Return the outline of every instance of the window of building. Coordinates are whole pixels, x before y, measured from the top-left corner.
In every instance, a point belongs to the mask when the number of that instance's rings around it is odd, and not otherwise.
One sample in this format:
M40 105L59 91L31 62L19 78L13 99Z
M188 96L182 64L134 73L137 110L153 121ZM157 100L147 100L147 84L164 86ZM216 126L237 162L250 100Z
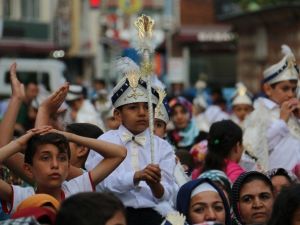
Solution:
M28 20L37 20L39 17L39 8L40 4L39 0L22 0L21 2L22 18Z
M7 19L11 18L12 10L12 0L4 0L6 1L2 1L3 5L3 16L6 20Z

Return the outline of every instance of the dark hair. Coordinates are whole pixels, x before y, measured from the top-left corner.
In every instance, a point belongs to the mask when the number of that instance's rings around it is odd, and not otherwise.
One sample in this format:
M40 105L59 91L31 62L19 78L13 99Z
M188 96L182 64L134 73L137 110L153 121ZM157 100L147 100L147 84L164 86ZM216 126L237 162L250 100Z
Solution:
M224 170L225 166L224 158L228 157L233 147L239 142L242 144L242 131L240 127L231 120L221 120L223 121L216 122L211 125L208 136L208 151L205 160L204 167L203 171L212 170L210 169Z
M278 176L282 176L286 178L289 182L291 184L295 182L292 179L292 178L288 172L289 171L287 171L283 168L277 168L275 169L274 169L270 171L269 170L267 174L268 176L272 181L272 179L273 177Z
M240 198L240 192L244 185L251 182L255 180L258 180L264 182L270 189L273 194L273 186L270 179L264 174L257 171L250 171L248 172L242 173L236 180L233 184L232 186L231 199L231 203L234 214L234 220L236 220L240 221L238 222L243 224L241 219L240 212L238 207L238 203Z
M269 221L268 225L281 225L292 224L292 219L294 214L296 210L300 208L300 184L295 184L291 186L284 188L279 194L276 198L273 207L273 209L270 221Z
M96 139L97 138L104 133L103 132L98 126L97 126L93 124L87 123L71 123L73 124L68 124L66 127L66 131L71 133L85 137L92 138Z
M179 158L180 162L182 165L186 165L188 168L187 174L190 175L193 170L195 166L192 155L187 151L184 149L177 149L175 152L176 156Z
M70 159L70 150L68 141L64 135L56 133L46 133L48 134L40 135L35 135L28 141L26 150L25 151L25 155L24 162L29 164L32 165L33 163L33 158L39 146L47 144L51 144L57 147L60 153L61 152L66 152L68 156L68 159Z
M62 203L57 215L56 220L56 225L65 225L69 224L76 225L105 225L107 221L113 217L117 212L122 212L125 217L125 210L124 206L120 200L116 197L110 193L87 192L85 193L80 193L72 196L68 198Z

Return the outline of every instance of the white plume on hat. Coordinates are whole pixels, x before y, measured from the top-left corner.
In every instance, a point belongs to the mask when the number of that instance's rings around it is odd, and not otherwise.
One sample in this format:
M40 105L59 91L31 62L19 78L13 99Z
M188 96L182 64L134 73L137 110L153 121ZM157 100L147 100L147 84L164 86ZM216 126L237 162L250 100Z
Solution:
M283 55L285 56L281 59L281 61L271 66L264 71L264 83L273 84L281 81L290 80L298 80L298 76L299 74L298 69L296 63L295 57L289 46L288 46L284 44L284 45L281 46Z
M239 82L236 85L236 90L232 98L232 103L233 107L235 105L243 104L252 105L252 96L250 92L249 93L246 87L243 83Z
M132 103L143 102L148 102L148 95L146 82L141 77L140 70L138 66L134 61L127 57L121 57L116 62L116 70L120 72L118 73L123 75L122 79L119 81L112 91L112 102L114 107L116 108L123 105ZM158 96L152 94L152 100L153 104L157 104L158 100Z
M135 72L140 73L140 69L139 67L131 58L127 57L119 57L115 62L115 68L114 68L117 74L118 80L119 80L124 77L124 76L130 72Z

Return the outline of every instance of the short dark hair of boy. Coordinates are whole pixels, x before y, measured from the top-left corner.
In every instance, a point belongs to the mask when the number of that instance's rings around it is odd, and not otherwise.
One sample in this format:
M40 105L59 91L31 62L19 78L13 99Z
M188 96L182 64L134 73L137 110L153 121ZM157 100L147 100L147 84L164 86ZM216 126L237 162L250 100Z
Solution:
M125 218L125 210L124 206L120 200L116 197L110 193L88 192L84 193L80 193L72 196L68 198L62 203L57 215L56 220L56 225L64 225L68 224L77 225L105 225L109 219L110 219L118 212L122 212Z
M99 137L99 136L103 134L103 131L97 126L93 124L87 123L71 123L73 124L68 124L66 127L66 131L77 135L95 139Z
M25 151L25 157L24 162L30 164L31 166L33 162L33 158L39 146L47 144L51 144L57 147L60 153L64 153L66 152L68 156L68 159L70 159L70 150L68 141L64 135L56 133L51 132L43 135L35 135L28 141L26 150Z

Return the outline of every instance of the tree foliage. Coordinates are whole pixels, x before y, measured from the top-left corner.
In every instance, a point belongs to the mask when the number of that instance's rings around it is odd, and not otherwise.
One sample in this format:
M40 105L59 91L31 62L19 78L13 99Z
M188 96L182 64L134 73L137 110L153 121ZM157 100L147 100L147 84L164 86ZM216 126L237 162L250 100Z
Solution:
M278 5L279 4L290 3L299 2L299 0L234 0L234 2L239 4L241 7L243 9L248 11L249 10L256 10L266 6Z

